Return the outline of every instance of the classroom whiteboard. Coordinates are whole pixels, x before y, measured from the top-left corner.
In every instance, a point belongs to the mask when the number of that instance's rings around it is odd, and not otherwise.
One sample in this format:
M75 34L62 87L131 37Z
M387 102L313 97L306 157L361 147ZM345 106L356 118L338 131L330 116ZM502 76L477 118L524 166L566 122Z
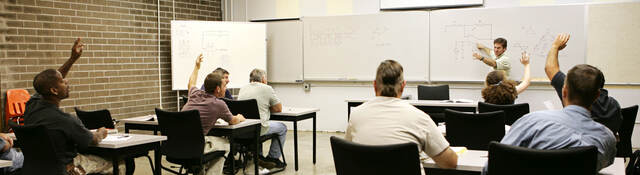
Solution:
M558 33L570 33L571 37L567 47L559 53L560 69L565 71L577 64L585 64L585 47L586 43L585 28L585 5L564 5L560 6L548 6L504 8L464 9L431 11L431 38L430 73L432 81L484 81L486 76L492 69L480 61L473 59L472 54L476 52L480 53L475 44L480 43L493 50L493 40L498 37L505 37L508 41L506 53L512 66L510 79L521 80L524 67L520 62L521 52L525 51L530 54L531 64L531 75L533 80L548 80L544 71L545 60L550 47Z
M441 7L467 6L479 5L483 5L483 0L380 0L380 9L411 9L420 8Z
M387 59L394 59L404 66L404 78L408 81L428 81L429 31L428 12L401 12L399 13L385 13L362 15L315 17L306 17L302 19L304 26L304 80L370 81L375 79L376 70L380 62Z
M269 82L283 82L287 83L294 82L303 82L303 36L302 21L296 20L292 20L290 21L280 21L266 22L267 28L267 64L268 70L267 74Z
M588 21L587 63L597 67L604 73L607 85L608 84L640 83L640 78L639 74L640 60L638 57L640 53L640 3L635 2L631 3L601 4L595 4L589 5L588 15L589 23Z
M237 22L195 21L171 21L171 52L172 90L186 90L189 78L194 69L197 56L202 53L204 58L199 71L196 85L200 87L203 83L206 76L218 67L226 69L230 74L230 82L226 88L238 88L249 83L249 72L255 68L266 69L266 28L265 24L259 23Z

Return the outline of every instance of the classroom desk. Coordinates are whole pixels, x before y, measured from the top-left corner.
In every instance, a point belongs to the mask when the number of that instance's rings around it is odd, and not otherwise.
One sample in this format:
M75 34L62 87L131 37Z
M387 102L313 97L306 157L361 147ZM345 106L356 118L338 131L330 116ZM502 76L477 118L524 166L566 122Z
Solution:
M101 141L98 145L94 146L88 148L87 153L94 154L103 157L109 157L112 159L113 169L113 174L118 174L118 161L126 158L131 155L138 155L141 153L148 153L149 150L154 150L154 170L156 175L161 175L161 159L160 148L161 142L167 140L166 136L149 135L139 134L111 134L114 135L127 135L132 138L124 141Z
M485 165L488 160L488 151L472 150L467 150L466 152L458 156L458 166L454 169L440 169L435 163L432 159L428 159L421 162L427 174L431 174L429 172L433 170L448 170L447 173L450 174L480 174ZM613 164L601 170L600 170L599 174L606 175L624 175L625 171L624 158L620 158L616 157Z
M13 162L8 160L0 160L0 168L2 168L9 167L13 165ZM0 171L0 175L4 175L5 174L4 171Z
M406 100L407 102L426 113L430 115L436 114L443 114L445 109L450 109L465 112L475 112L477 107L477 101L467 102L449 102L446 100ZM355 107L369 100L359 99L346 99L348 110L348 120L350 116L351 107Z
M233 138L241 135L245 135L253 131L256 137L256 150L258 150L260 142L259 143L260 127L260 120L252 119L247 119L241 123L234 125L219 126L215 126L211 129L207 135L216 136L228 136L230 144L230 155L232 155L236 152L233 148ZM128 133L130 129L142 130L153 131L155 135L159 130L158 126L157 117L154 115L145 116L123 119L119 120L124 123L125 127L125 133ZM254 154L254 165L257 165L257 154ZM258 166L254 166L255 168L255 174L259 174ZM231 160L231 166L233 167L235 162ZM153 121L149 119L154 118Z
M298 169L298 145L297 122L303 120L307 119L312 118L313 122L313 163L316 164L316 113L320 110L317 108L295 108L287 107L283 108L282 112L276 113L271 113L270 119L272 120L285 121L289 121L293 122L294 132L294 157L295 167L296 172Z
M113 169L113 174L118 174L119 170L118 165L119 160L123 160L131 155L138 155L142 153L148 153L149 150L154 150L154 164L155 175L161 175L161 154L159 154L161 142L167 140L166 136L149 135L137 134L110 134L110 136L114 135L117 136L128 135L130 138L126 140L118 141L108 141L104 140L94 146L91 146L85 151L82 152L85 153L101 156L99 157L107 157L112 159ZM17 139L14 133L7 133L8 136L15 140Z

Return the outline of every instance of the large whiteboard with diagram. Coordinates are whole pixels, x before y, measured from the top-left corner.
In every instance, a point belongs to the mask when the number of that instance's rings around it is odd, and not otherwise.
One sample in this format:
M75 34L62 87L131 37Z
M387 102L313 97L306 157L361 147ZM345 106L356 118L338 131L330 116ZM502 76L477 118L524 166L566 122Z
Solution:
M430 81L483 81L485 77L492 69L480 61L473 59L472 54L476 52L480 53L475 44L480 43L493 50L493 40L498 37L505 37L508 41L506 54L511 64L511 79L518 80L522 78L524 68L520 61L521 53L525 51L530 54L532 75L533 80L542 80L547 79L544 70L546 57L552 42L558 33L571 33L571 38L567 47L560 53L559 58L561 70L567 71L572 66L585 63L586 38L585 27L585 5L564 5L560 6L548 6L505 8L496 8L441 10L431 11L430 28L431 47L430 52Z
M381 61L388 59L394 59L404 66L404 78L408 81L428 81L429 65L428 59L429 53L429 14L425 12L391 12L384 13L361 15L314 17L302 17L304 32L304 47L303 51L304 55L303 70L305 81L370 81L375 79L376 70Z
M199 87L204 83L205 76L220 66L230 72L230 82L226 88L239 88L249 83L249 77L250 71L256 68L262 69L266 69L266 25L262 23L236 22L196 21L171 21L171 60L172 90L186 90L189 78L193 71L195 65L195 61L199 54L203 54L204 58L199 71L196 85Z

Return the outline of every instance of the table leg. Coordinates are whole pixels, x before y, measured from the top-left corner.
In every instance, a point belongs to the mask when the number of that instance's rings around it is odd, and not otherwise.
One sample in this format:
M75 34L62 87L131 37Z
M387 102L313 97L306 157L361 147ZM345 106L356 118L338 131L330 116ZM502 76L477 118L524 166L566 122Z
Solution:
M348 112L347 117L349 122L350 117L351 107L351 105L352 105L349 101L347 107L348 108Z
M315 165L316 161L316 115L317 114L313 113L313 162Z
M129 129L126 123L125 125L125 133L129 133Z
M230 168L233 173L235 173L235 150L233 144L234 137L233 139L233 134L229 135L228 137L230 149L229 147L229 153L227 157L228 160L226 161L230 161Z
M261 143L259 137L260 139L260 135L261 125L256 125L255 129L255 133L256 143L255 147L256 152L253 154L254 158L253 157L254 163L255 175L257 175L259 174L258 161L258 151L262 151L260 148Z
M299 170L298 169L298 148L297 125L297 121L293 121L294 131L294 157L295 171Z
M119 174L118 160L116 155L114 154L113 158L112 158L113 174Z
M162 170L161 163L161 158L162 156L160 150L160 143L157 143L154 150L154 162L155 166L154 171L155 169L154 174L157 175L161 175Z

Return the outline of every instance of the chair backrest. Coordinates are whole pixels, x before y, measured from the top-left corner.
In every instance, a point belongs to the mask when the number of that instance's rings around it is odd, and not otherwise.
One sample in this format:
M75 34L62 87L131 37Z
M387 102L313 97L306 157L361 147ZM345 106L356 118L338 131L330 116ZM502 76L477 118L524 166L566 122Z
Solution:
M626 108L621 109L623 120L618 131L619 136L620 140L617 144L617 157L631 157L632 153L632 146L631 139L637 115L638 109L638 105L634 105Z
M25 107L26 102L30 99L30 95L28 91L24 89L9 89L6 93L5 114L5 123L8 123L8 121L15 117L23 116L24 115ZM21 123L24 119L20 118L19 121L15 119L14 118L14 122Z
M505 133L504 120L504 111L498 111L476 114L457 111L449 109L445 109L446 137L451 146L464 146L473 150L487 150L488 146L491 141L499 141L503 138Z
M223 98L229 109L233 115L242 114L245 118L250 119L260 119L260 115L256 99L236 100L232 100L224 98Z
M16 145L20 145L24 158L23 166L21 172L21 173L26 175L33 174L64 174L66 169L64 163L60 162L56 155L56 151L53 145L53 140L50 135L59 133L55 131L48 131L45 126L39 125L19 126L21 125L11 125L14 131L17 139L16 141Z
M511 104L507 105L489 104L491 103L478 102L478 112L482 113L489 112L497 111L501 110L505 112L505 124L510 126L511 125L521 117L526 114L530 112L529 104L527 103Z
M410 174L417 175L421 174L419 155L418 149L416 143L407 143L387 145L365 145L352 142L333 136L330 138L336 172L338 175L361 174L399 174L408 175Z
M429 85L418 85L418 100L448 100L450 99L449 94L449 85L437 85L433 86Z
M162 143L162 153L167 156L167 160L192 160L193 164L200 164L204 150L204 138L199 111L193 110L178 112L169 112L156 108L155 110L158 121L158 126L161 134L167 136L167 140Z
M502 144L493 141L489 146L489 156L487 173L493 175L510 175L515 174L526 175L533 174L538 175L542 174L549 175L563 175L567 174L584 175L593 175L597 173L596 167L597 165L597 150L595 146L569 148L553 150L547 150L533 149L521 147Z
M101 127L110 128L112 129L115 128L111 115L109 111L110 110L105 109L93 111L83 111L76 107L74 108L78 117L82 122L86 128L91 129L97 129Z

